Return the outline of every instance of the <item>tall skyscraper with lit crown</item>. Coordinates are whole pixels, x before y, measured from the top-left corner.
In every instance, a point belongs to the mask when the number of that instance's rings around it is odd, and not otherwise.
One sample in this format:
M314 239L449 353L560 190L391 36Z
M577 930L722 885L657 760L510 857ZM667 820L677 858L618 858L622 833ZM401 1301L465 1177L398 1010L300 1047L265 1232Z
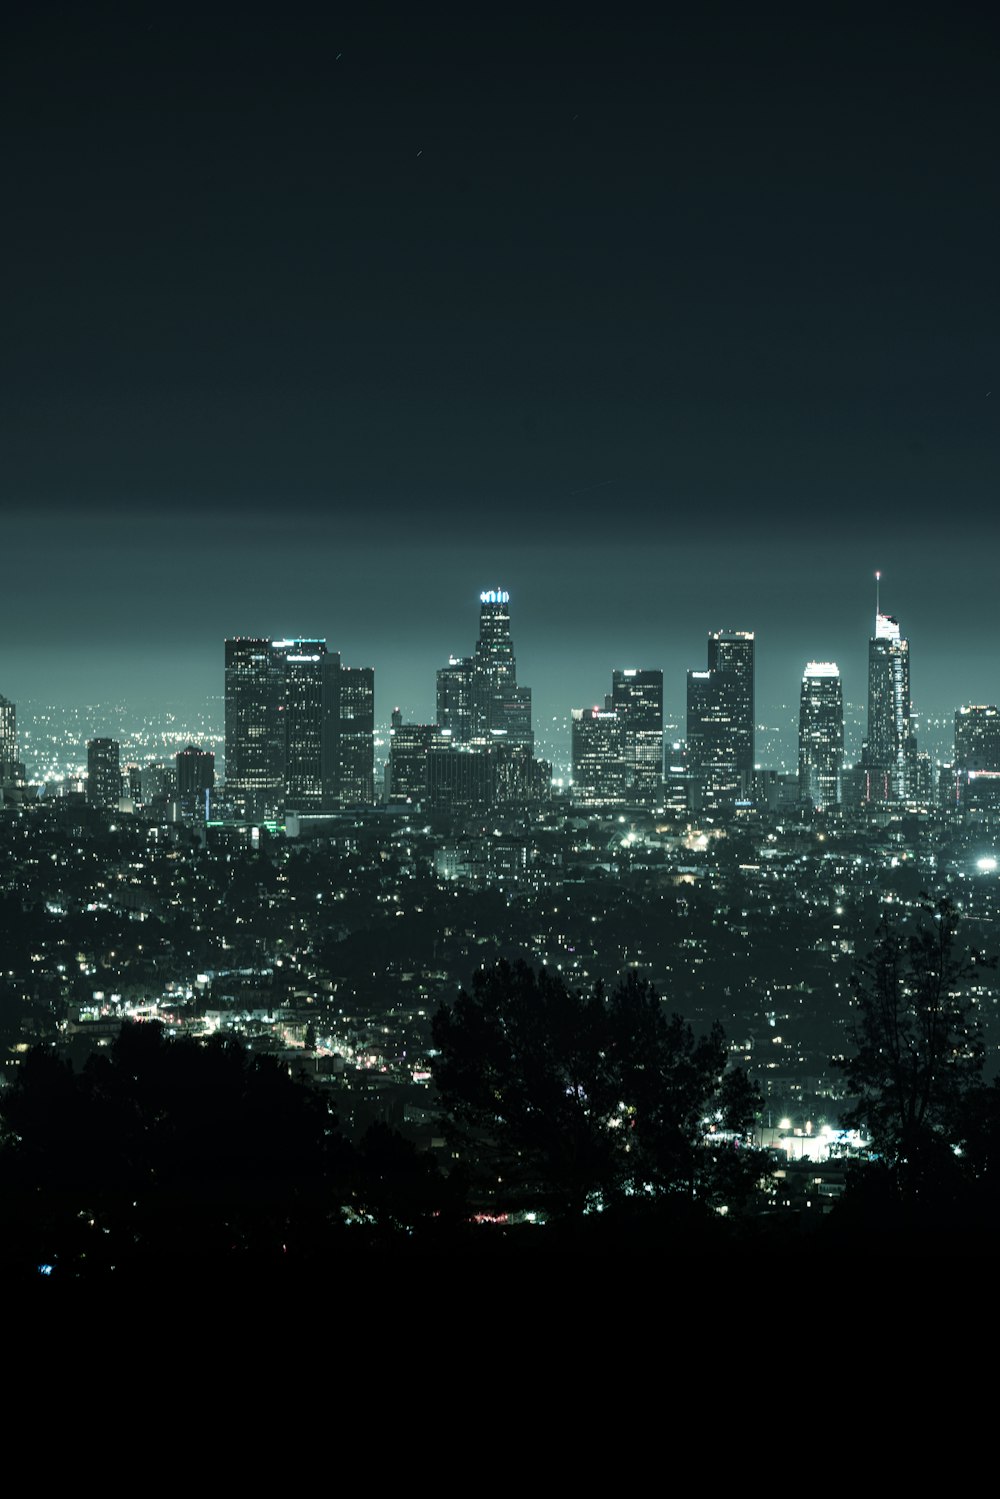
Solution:
M449 730L455 743L490 743L502 738L505 743L533 752L534 739L531 721L532 708L531 689L517 684L516 664L510 626L510 594L504 589L491 589L480 592L480 628L474 656L452 659L437 674L437 720L439 728Z
M868 706L867 736L862 752L864 800L868 802L902 801L915 791L917 753L911 706L909 642L901 635L900 625L895 618L881 612L877 592L875 632L869 643ZM876 574L877 585L881 574Z

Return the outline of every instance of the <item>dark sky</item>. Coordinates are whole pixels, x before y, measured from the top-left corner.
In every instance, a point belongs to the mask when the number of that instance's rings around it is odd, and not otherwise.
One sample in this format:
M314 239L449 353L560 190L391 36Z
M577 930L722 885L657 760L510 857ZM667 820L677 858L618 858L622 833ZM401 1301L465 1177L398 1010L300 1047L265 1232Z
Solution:
M201 698L222 691L222 637L234 633L323 634L354 663L376 665L380 716L397 700L420 717L433 714L433 668L474 644L479 589L510 589L521 678L535 687L539 717L602 698L614 665L664 666L669 709L682 711L684 667L702 665L709 628L756 628L761 717L792 701L807 657L838 658L849 698L862 698L875 566L885 570L883 600L911 640L915 704L929 713L998 698L998 143L997 26L985 6L951 6L930 20L887 7L748 6L642 8L356 8L74 4L7 7L2 28L2 548L0 691L15 698Z

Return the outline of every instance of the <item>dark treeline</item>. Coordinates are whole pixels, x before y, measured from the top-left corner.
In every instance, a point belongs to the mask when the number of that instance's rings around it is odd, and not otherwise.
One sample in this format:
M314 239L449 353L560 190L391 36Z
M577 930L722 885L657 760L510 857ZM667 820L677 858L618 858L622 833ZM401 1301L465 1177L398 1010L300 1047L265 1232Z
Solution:
M610 991L572 992L558 975L502 963L479 971L471 988L434 1016L435 1076L447 1146L440 1163L380 1123L348 1142L322 1091L236 1041L169 1039L157 1023L126 1025L115 1043L75 1070L48 1048L33 1050L0 1100L0 1250L8 1275L86 1278L204 1269L300 1271L351 1254L601 1252L638 1247L673 1253L796 1248L992 1248L1000 1221L1000 1089L982 1084L983 1051L970 990L984 959L959 947L957 912L945 902L925 906L909 929L883 928L855 978L855 1046L841 1064L855 1099L850 1118L872 1138L872 1156L848 1169L846 1192L829 1214L790 1209L789 1167L754 1145L760 1094L741 1069L731 1067L720 1026L699 1037L641 980L631 976Z

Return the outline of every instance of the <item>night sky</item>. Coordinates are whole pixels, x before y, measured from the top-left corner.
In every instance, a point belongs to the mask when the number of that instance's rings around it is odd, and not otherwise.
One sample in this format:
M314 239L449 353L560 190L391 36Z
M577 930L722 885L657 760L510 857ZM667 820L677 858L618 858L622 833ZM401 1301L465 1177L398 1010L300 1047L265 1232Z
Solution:
M631 8L337 8L67 4L8 7L2 23L2 553L0 691L17 700L167 699L196 706L222 690L222 639L229 634L323 635L353 664L375 665L379 708L432 717L435 667L474 646L480 588L509 588L520 679L535 688L537 720L603 699L614 665L663 666L669 713L683 714L684 669L703 665L710 628L758 631L758 717L774 720L812 656L840 661L848 699L863 700L875 567L884 569L883 601L911 641L914 705L925 714L998 698L998 143L997 26L985 7L952 6L932 20L891 7L699 7L654 18Z

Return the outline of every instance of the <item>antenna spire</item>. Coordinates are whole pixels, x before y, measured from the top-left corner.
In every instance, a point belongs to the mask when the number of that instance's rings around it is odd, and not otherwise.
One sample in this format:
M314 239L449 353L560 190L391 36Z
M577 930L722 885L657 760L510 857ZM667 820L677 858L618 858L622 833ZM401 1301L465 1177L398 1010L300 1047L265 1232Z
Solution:
M876 570L875 574L876 586L876 615L880 614L880 582L881 574L880 570Z

